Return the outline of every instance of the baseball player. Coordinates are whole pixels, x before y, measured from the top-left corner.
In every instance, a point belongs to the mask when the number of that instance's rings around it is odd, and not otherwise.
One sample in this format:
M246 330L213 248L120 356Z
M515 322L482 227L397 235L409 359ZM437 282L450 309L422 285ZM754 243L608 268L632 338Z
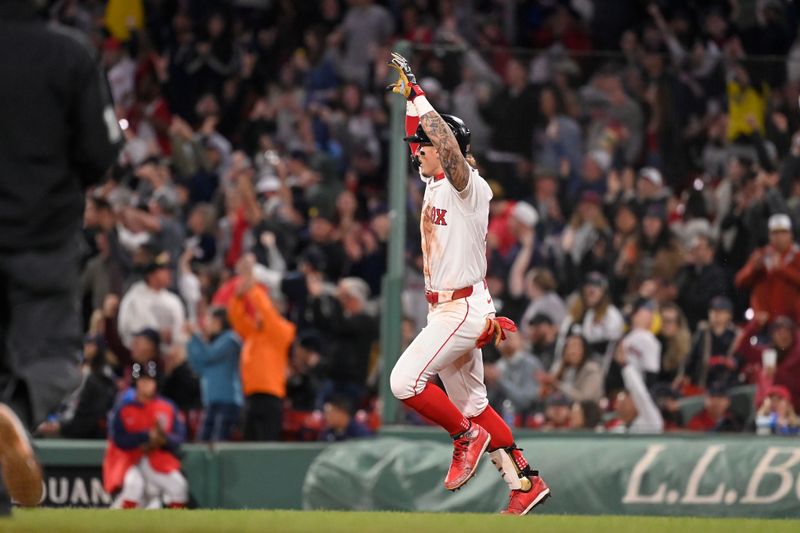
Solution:
M109 443L104 460L103 469L105 489L111 494L120 491L111 507L128 509L142 507L153 501L163 499L169 508L184 508L188 500L188 483L180 471L181 463L176 454L185 437L185 425L177 408L170 402L157 394L157 364L153 361L141 364L134 362L132 370L133 388L125 393L112 415L109 433Z
M481 347L492 341L497 344L505 338L505 330L517 331L512 320L497 316L485 279L487 266L486 239L491 191L489 185L479 174L469 153L470 131L458 117L438 114L427 100L404 57L393 53L390 65L399 75L397 82L386 88L407 98L406 131L413 161L426 185L421 222L423 265L427 300L429 304L428 323L397 361L390 378L392 393L407 405L444 428L453 437L454 447L452 462L444 483L448 490L457 490L471 479L484 452L489 450L491 459L511 489L510 502L504 513L523 515L550 496L550 490L537 471L533 470L515 445L511 431L504 421L488 404L483 372ZM447 393L428 381L436 374L441 378Z

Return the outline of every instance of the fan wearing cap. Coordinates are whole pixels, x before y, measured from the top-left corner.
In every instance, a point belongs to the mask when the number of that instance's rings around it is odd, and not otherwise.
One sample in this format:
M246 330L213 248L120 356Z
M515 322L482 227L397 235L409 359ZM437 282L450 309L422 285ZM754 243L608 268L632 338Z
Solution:
M396 71L398 80L387 88L407 99L406 137L425 188L420 225L426 298L429 304L428 324L400 356L391 373L390 384L393 394L409 407L444 428L453 438L454 452L444 485L449 490L459 489L472 478L485 451L490 451L490 457L511 490L507 513L526 514L550 495L549 488L516 447L511 430L488 402L483 373L482 346L490 342L498 344L506 337L505 331L516 331L515 323L504 317L498 317L487 282L486 243L490 203L493 193L488 183L479 173L470 154L470 131L459 117L437 114L418 84L407 60L398 54L393 54L389 67ZM438 375L443 382L447 393L429 381Z
M769 239L768 245L753 251L747 262L736 275L735 282L737 288L750 290L750 305L755 313L766 312L773 316L786 315L797 321L800 317L800 246L793 242L792 223L790 217L785 214L774 214L768 219Z
M735 341L740 330L733 322L733 305L730 299L724 296L717 296L712 299L709 305L708 320L700 323L693 338L690 352L679 379L682 386L689 386L699 389L705 388L712 377L711 367L723 365L734 369L738 367L738 362L733 356L735 348Z
M742 422L730 410L731 402L728 385L724 383L712 383L706 390L703 410L698 413L690 419L686 426L688 430L701 432L739 432L742 428Z
M163 348L170 348L177 343L182 342L185 317L184 307L179 297L168 290L172 280L172 273L169 256L165 251L154 256L146 266L144 280L134 283L123 297L120 303L118 318L118 330L124 345L130 349L133 339L134 333L149 328L159 331Z
M148 506L152 499L158 499L163 505L173 508L184 508L188 501L188 483L180 472L181 464L178 454L179 448L185 439L186 429L184 421L174 404L158 394L158 369L154 360L144 363L134 363L131 368L133 387L124 394L110 417L109 440L103 464L104 487L109 494L117 494L111 507L129 509Z
M765 396L760 404L756 417L756 433L760 435L791 435L795 436L800 434L800 421L792 404L792 395L786 387L779 385L773 385L766 392Z
M797 330L796 324L791 318L784 316L774 317L768 329L768 342L764 344L753 341L763 329L768 315L759 312L754 320L750 321L743 329L736 347L736 353L743 358L751 367L755 367L759 371L755 377L758 387L756 396L758 405L772 385L782 385L791 393L796 411L800 411L800 334Z

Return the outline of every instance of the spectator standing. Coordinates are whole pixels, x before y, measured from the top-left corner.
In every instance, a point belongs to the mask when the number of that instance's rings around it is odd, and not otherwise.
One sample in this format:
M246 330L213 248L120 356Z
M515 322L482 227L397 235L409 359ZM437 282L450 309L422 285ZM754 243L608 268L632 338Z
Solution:
M288 353L295 336L295 326L280 315L272 303L265 289L255 283L253 272L255 257L251 254L245 254L236 265L240 278L235 294L228 306L228 316L234 329L243 340L241 355L240 373L245 400L244 433L245 440L254 441L277 440L280 436L282 421L282 402L286 394L286 378L288 366Z
M320 331L327 334L330 344L325 353L325 372L328 382L324 385L320 400L324 402L331 393L346 395L356 407L365 400L369 365L374 345L378 338L378 325L374 316L367 312L369 289L366 283L361 279L353 277L344 278L338 282L335 295L325 294L321 276L312 275L307 278L308 293L312 299L311 304L314 325Z
M606 391L610 392L618 389L625 384L621 371L622 367L616 366L620 360L624 360L626 366L638 372L645 386L655 384L661 367L661 345L651 330L655 311L655 305L651 300L641 299L635 305L631 317L631 330L616 347L615 354L606 375Z
M743 268L736 275L736 288L751 290L750 305L755 313L767 312L772 316L787 316L796 321L800 318L798 313L800 298L800 246L793 242L792 226L790 216L783 214L775 214L768 219L769 244L754 251Z
M735 351L757 370L755 378L759 386L756 403L760 405L767 390L773 385L784 386L789 392L795 403L794 407L796 411L800 410L800 335L797 331L795 322L788 317L780 316L774 319L770 325L768 332L769 336L766 344L752 342L754 337L759 334L767 320L767 314L759 313L756 318L744 327ZM764 354L772 351L772 356Z
M677 277L678 297L677 301L686 316L690 329L695 330L699 322L703 319L711 301L714 297L728 293L729 278L727 272L720 265L715 262L715 245L710 236L701 234L696 236L691 240L686 258L686 263Z
M229 440L239 420L243 399L239 369L242 340L231 328L227 318L227 311L222 308L214 308L205 324L203 337L193 332L186 347L189 363L200 379L203 406L204 410L202 428L199 437L200 441L211 442Z
M0 326L0 418L0 456L5 478L0 484L0 514L9 508L6 485L10 496L23 505L37 505L42 495L41 472L23 428L34 428L81 382L79 359L81 336L78 296L80 273L80 233L84 206L83 191L100 181L118 154L122 137L107 91L107 83L90 42L76 31L46 24L39 17L35 3L22 0L9 0L0 4L0 76L4 80L0 105L0 131L4 132L0 152Z
M736 366L733 355L736 347L735 343L739 330L732 321L733 305L728 297L718 296L711 300L708 313L708 320L700 323L693 338L691 350L681 374L683 386L690 385L702 389L708 385L709 372L713 359L716 358L731 362L731 366Z
M659 410L649 393L642 377L641 371L635 364L629 364L629 356L621 346L615 353L615 363L620 367L624 384L624 390L617 395L615 404L618 423L611 428L611 432L640 433L661 433L663 429L663 419Z
M167 289L173 283L169 255L163 252L154 257L146 266L145 279L133 284L123 297L120 303L118 318L118 330L123 343L127 347L131 346L133 334L146 328L151 328L159 332L162 347L167 349L180 343L183 336L185 315L183 305L177 295Z

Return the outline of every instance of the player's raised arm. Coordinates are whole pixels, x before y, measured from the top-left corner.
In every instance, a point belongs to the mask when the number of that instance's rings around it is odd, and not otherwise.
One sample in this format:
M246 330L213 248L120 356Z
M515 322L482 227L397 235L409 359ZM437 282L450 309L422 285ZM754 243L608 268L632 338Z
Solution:
M445 175L458 191L463 191L469 183L470 167L451 128L445 121L433 108L418 85L405 57L393 52L389 66L397 71L399 76L397 81L388 87L393 92L403 95L416 107L419 116L420 124L432 144L436 149Z

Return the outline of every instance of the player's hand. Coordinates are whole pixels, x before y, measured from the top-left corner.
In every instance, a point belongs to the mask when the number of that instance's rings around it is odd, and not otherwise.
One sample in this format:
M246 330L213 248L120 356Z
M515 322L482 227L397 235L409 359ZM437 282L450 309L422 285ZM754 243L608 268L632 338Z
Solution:
M398 80L385 88L389 91L399 94L412 101L418 96L424 95L424 91L419 86L407 60L399 54L392 52L392 60L386 64L398 73Z
M496 346L506 339L506 331L517 332L517 327L513 321L505 317L486 318L486 325L483 332L476 341L476 347L480 349L491 342Z

